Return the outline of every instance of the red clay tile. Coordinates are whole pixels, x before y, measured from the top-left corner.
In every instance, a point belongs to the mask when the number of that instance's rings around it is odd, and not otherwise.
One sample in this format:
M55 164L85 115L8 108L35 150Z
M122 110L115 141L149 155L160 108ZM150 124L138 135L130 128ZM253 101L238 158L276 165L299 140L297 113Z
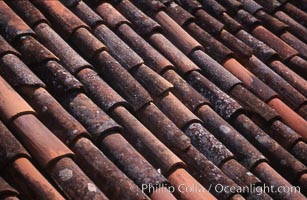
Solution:
M97 57L96 61L98 70L100 75L123 97L124 97L135 111L139 110L142 107L152 101L151 97L148 93L121 65L112 57L106 52L101 52Z
M57 62L52 60L40 65L43 65L38 67L37 67L32 70L45 82L50 91L58 95L56 96L61 96L64 94L71 92L81 91L81 93L84 89L82 84L64 68Z
M53 27L66 39L70 38L71 34L79 28L84 27L84 28L88 28L86 24L83 23L80 19L75 16L64 6L58 1L45 1L35 0L31 2L33 2L35 6L37 6L47 17L50 22L54 25Z
M243 5L245 10L247 10L249 13L254 14L258 11L263 9L263 7L254 1L252 0L239 0L239 3L240 1Z
M283 187L287 187L291 188L292 186L290 183L285 180L277 173L265 162L264 162L262 163L261 163L253 170L254 172L264 183L272 185L274 188ZM279 192L275 193L269 193L273 198L284 199L293 199L302 200L306 198L300 193L296 192Z
M260 99L266 102L273 98L277 96L277 93L274 91L259 79L256 77L243 66L237 61L234 59L228 59L223 65L223 66L238 77L244 84L247 88L257 95Z
M82 1L80 0L61 0L61 3L68 7L73 7L80 3Z
M140 57L117 36L108 28L104 25L98 25L93 32L96 37L106 45L109 51L108 51L113 57L117 59L119 63L128 70L130 70L135 67L139 66L144 63L143 62L142 58Z
M235 20L225 12L220 16L221 21L227 28L231 33L235 33L242 29L243 28L242 25Z
M307 195L307 191L306 193L307 189L307 174L304 174L299 180L299 182L298 180L302 193L302 194Z
M224 91L228 91L229 90L236 85L241 83L242 82L238 79L226 69L206 54L202 51L198 50L196 52L195 50L191 56L192 60L202 69L202 74ZM233 60L235 59L230 59Z
M306 79L307 79L307 61L298 56L293 56L295 57L292 57L289 61L287 65L289 68L294 70L302 77Z
M270 67L281 76L289 83L299 91L306 97L307 95L307 82L300 76L296 73L294 72L281 62L279 61L274 61L270 63Z
M86 89L87 95L91 97L91 99L95 101L95 103L105 111L108 111L120 105L120 106L129 107L129 104L118 94L99 76L96 72L91 69L86 68L86 69L81 70L77 75L77 76L82 83L84 85Z
M275 98L268 102L268 104L278 112L282 118L285 123L295 131L303 137L306 142L307 140L307 122L301 117L287 106L281 101L279 99Z
M118 27L117 31L122 39L136 52L143 58L146 65L147 65L155 71L160 74L169 69L174 69L174 67L172 63L168 60L154 48L133 30L130 26L126 24L122 24L122 25Z
M301 141L301 136L297 134L297 133L287 126L282 122L278 120L274 122L273 122L271 126L270 127L271 131L267 131L273 139L274 139L286 149L289 150L291 150L294 144L296 144L300 139Z
M261 21L246 11L242 9L236 13L235 18L239 23L243 25L243 27L249 31L253 29L257 26L260 25ZM243 30L238 31L241 32L245 30Z
M210 193L200 184L191 176L183 169L178 169L171 173L168 177L168 179L172 185L176 186L176 193L180 199L191 200L212 200L217 199Z
M187 74L187 73L192 71L199 70L199 67L180 51L169 41L161 34L160 33L156 33L152 35L151 35L149 39L152 45L156 48L175 65L182 74Z
M187 31L203 45L205 52L218 62L220 63L224 61L234 53L219 41L214 38L209 34L194 23L191 23L187 25Z
M35 33L29 28L27 24L26 24L21 20L19 16L18 16L12 11L10 7L8 7L6 3L4 1L0 1L0 17L2 20L0 21L0 25L2 33L6 36L8 41L12 41L19 37L23 35L35 35Z
M73 74L74 74L81 70L82 69L91 67L90 64L77 54L63 39L58 36L50 26L44 23L40 23L42 24L37 25L35 29L35 31L37 34L40 41L51 51L57 56L61 59L61 63L63 63L68 70Z
M190 139L169 119L153 104L151 102L150 104L144 107L144 108L137 112L137 116L141 122L161 140L167 146L174 152L178 152L185 151L191 146ZM158 121L154 120L156 119L160 119Z
M40 11L35 7L33 5L30 1L23 1L14 0L10 1L5 2L16 12L17 12L20 17L27 21L27 24L32 27L33 27L40 23L45 23L49 24L49 21L44 17L46 16L42 15Z
M197 110L197 114L203 122L205 127L218 139L225 145L227 146L227 148L233 152L240 163L241 163L249 169L250 169L257 163L266 159L262 154L239 133L229 124L213 111L210 107L206 106L202 106Z
M100 15L107 25L114 30L115 29L122 24L127 23L125 24L130 24L130 22L122 15L115 9L114 9L112 5L106 2L102 2L102 3L98 5L95 9L96 13Z
M250 72L254 74L265 83L277 92L280 96L283 101L288 104L291 108L296 109L300 107L303 104L307 102L307 98L305 97L300 93L281 77L272 70L258 59L256 57L252 56L249 60L249 64L247 66Z
M0 102L1 116L1 120L5 122L7 122L13 120L19 116L25 114L32 113L32 114L36 113L14 90L1 76L0 79L0 96L1 100Z
M213 0L205 0L201 2L203 7L204 8L213 15L218 16L222 14L224 12L226 12L226 9L217 2Z
M19 195L19 192L9 184L1 177L0 178L0 197L1 199L5 199L9 197L14 197L18 198L15 196Z
M306 167L287 151L258 127L249 119L244 115L240 115L234 120L235 128L241 132L247 139L259 149L260 149L265 156L271 161L273 166L275 166L277 171L281 173L284 177L293 182L294 181L300 177L301 173L305 171ZM258 176L258 174L255 175Z
M303 42L296 37L290 33L288 32L283 33L280 37L280 38L286 42L295 49L299 52L300 56L301 56L305 59L307 59L307 47L306 43Z
M297 113L301 116L306 120L307 120L307 105L305 104L306 105L302 105L297 111Z
M168 181L156 170L137 152L135 150L119 133L115 133L107 136L101 139L99 146L114 163L131 179L137 184L140 188L145 185L149 186L163 186ZM150 187L144 189L145 193L150 195Z
M83 55L90 60L92 59L101 52L107 50L107 47L89 32L87 29L83 28L79 28L72 34L70 39L75 46L79 46L83 48L78 48Z
M163 187L161 188L160 188L154 191L153 192L150 196L150 199L153 200L162 200L160 199L167 200L176 200L176 199L170 192L167 188Z
M110 132L121 130L120 126L103 111L95 104L83 93L73 94L67 95L63 97L64 101L62 102L64 105L77 120L83 124L83 125L89 132L93 138L94 141L102 137Z
M275 16L280 20L285 23L289 26L289 31L293 33L298 37L304 42L306 43L307 41L307 31L306 27L305 27L300 24L283 12L282 11L278 11L273 15Z
M212 83L198 72L191 72L187 78L187 82L191 85L202 95L209 100L213 107L215 111L225 119L230 119L236 115L237 114L242 112L243 108L234 100L220 90L217 86Z
M283 5L283 9L284 11L298 22L304 26L306 26L307 24L307 14L301 9L295 6L290 2L287 2L287 3Z
M202 44L205 49L206 52L215 59L219 62L222 61L228 56L232 53L231 51L217 40L215 39L209 34L201 28L195 23L194 22L194 17L189 13L177 4L173 3L167 7L167 11L168 15L172 17L181 27L185 27L185 28L189 34L190 34Z
M201 153L196 149L193 146L186 151L187 152L182 153L182 158L188 163L187 168L188 172L196 178L199 182L200 183L208 189L212 183L213 186L220 184L231 187L236 186L237 186L234 182L217 167L210 161ZM233 195L233 194L225 192L226 191L218 192L214 190L209 191L218 198L223 199L227 199Z
M144 200L149 198L122 172L89 140L85 138L80 138L75 144L72 148L76 155L77 161L79 165L93 181L108 197L112 199L125 200L130 200L135 199Z
M34 89L30 87L24 87L20 90L27 100L28 103L34 108L38 115L40 119L44 124L48 128L60 139L67 145L70 146L77 139L81 137L89 137L86 129L59 104L46 90L42 88Z
M50 175L59 186L64 192L68 199L97 199L106 200L108 199L100 190L84 173L70 158L63 158L54 163L51 167L50 165L49 171Z
M192 22L194 22L194 16L185 10L176 3L174 2L172 2L172 3L168 5L166 11L170 17L174 19L179 25L180 26L182 27Z
M233 35L226 31L227 30L222 30L221 33L220 37L221 41L222 41L233 51L237 54L237 58L239 59L248 58L252 56L253 50L254 49L252 49L240 40Z
M31 66L40 64L49 60L53 60L58 61L60 60L50 51L45 47L42 45L35 39L31 36L21 36L14 44L14 45L22 55L23 60L27 65Z
M125 130L123 136L140 152L144 155L147 160L152 161L155 167L161 169L162 174L168 174L175 168L179 166L184 166L185 164L173 153L162 143L143 125L131 114L123 107L116 107L112 112L112 116L116 121L122 125Z
M9 169L6 174L10 179L14 185L18 189L22 196L31 199L37 199L58 200L64 200L65 198L49 183L46 179L33 165L28 159L24 158L19 158L13 163Z
M172 70L167 70L163 75L164 79L165 78L175 86L171 90L171 92L186 106L193 112L202 105L209 104L209 101L202 96L194 89L182 78L174 71Z
M28 153L15 137L13 135L5 126L0 120L0 135L1 139L0 144L0 150L1 154L0 161L0 165L1 171L5 168L7 167L17 159L22 157L29 158L31 157Z
M289 59L294 56L297 55L298 52L280 39L265 28L261 26L258 26L251 32L254 36L268 45L274 49L280 56L282 60L286 60Z
M253 54L258 58L264 62L266 62L277 57L277 55L276 51L261 41L257 39L244 30L240 30L236 35L239 39L248 45L253 49Z
M162 25L167 34L169 39L177 46L178 46L185 55L188 55L197 49L202 49L202 46L193 38L185 31L163 11L162 10L155 15L155 19Z
M173 86L171 83L166 80L161 76L144 64L132 71L132 74L137 81L142 84L145 89L152 95L157 97L161 96L171 89Z
M164 112L168 117L170 119L181 129L187 128L186 127L190 124L196 122L200 122L200 120L177 99L172 93L168 93L168 94L160 98L155 100L155 104L160 108L160 110Z
M156 30L160 29L160 25L142 12L129 1L127 0L123 0L116 6L119 11L132 22L138 25L136 28L137 31L141 34L146 36L152 33Z
M196 11L194 15L197 16L198 20L198 24L207 31L212 34L220 34L220 33L224 28L224 24L223 24L213 17L203 10L201 9L200 9Z
M104 22L101 17L100 17L86 4L82 1L80 1L77 5L70 8L74 13L76 15L92 28L94 28L99 25L103 23L105 23ZM92 0L91 2L93 2Z
M243 6L239 1L235 0L218 0L219 3L227 9L227 13L228 11L231 15L235 15L239 10L243 9Z
M237 85L230 91L230 95L238 101L244 108L244 109L253 114L259 115L259 116L267 122L271 122L279 118L278 113L273 109L258 98L244 87L241 85Z
M223 164L220 168L224 173L225 173L240 186L253 185L251 184L257 185L261 184L261 181L254 175L245 168L239 164L236 160L232 159Z
M189 136L193 145L211 161L215 164L215 165L220 166L225 162L230 159L234 158L234 155L227 148L199 123L191 123L184 131L188 137Z
M25 147L26 147L42 168L47 168L51 163L60 158L65 157L70 157L74 154L48 129L34 116L31 114L26 114L21 116L20 116L11 122L12 129L20 139Z
M5 77L12 87L20 87L24 86L39 87L45 87L45 84L29 70L29 69L16 55L10 54L8 54L0 58L0 64L2 68L0 74L4 77Z
M11 46L6 42L4 38L0 35L0 57L1 57L6 54L14 54L18 56L20 56L19 52L18 52Z
M274 13L281 5L279 1L277 0L268 0L270 1L262 0L254 0L258 3L263 6L264 9L269 13Z
M307 144L305 142L301 141L300 141L292 148L291 153L299 159L300 159L300 161L306 165L307 165Z
M286 31L288 27L287 25L278 19L269 14L262 10L260 10L254 14L255 16L256 17L261 20L263 25L270 29L270 31L274 32L276 34L280 34Z

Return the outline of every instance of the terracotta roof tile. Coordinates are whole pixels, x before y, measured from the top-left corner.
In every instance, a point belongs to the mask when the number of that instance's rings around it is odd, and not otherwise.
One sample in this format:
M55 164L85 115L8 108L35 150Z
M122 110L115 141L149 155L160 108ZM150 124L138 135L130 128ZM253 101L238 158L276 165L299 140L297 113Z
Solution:
M11 121L23 114L34 113L35 113L33 109L29 106L5 80L1 77L0 78L0 83L1 90L0 94L1 98L0 104L1 114L1 120L5 122Z
M121 171L96 147L94 146L92 142L84 138L80 138L76 143L73 148L74 152L76 153L78 164L83 168L86 173L104 193L108 194L109 197L113 199L148 199L144 193Z
M12 41L19 37L23 35L33 35L35 34L26 23L23 22L20 17L15 14L2 0L0 3L0 9L1 23L0 23L3 34L7 37L7 40Z
M30 157L30 155L13 135L6 127L1 121L0 123L0 127L1 141L0 145L1 151L0 164L2 171L3 169L3 168L7 167L17 159L21 157L31 158Z
M304 1L220 0L216 1L176 0L145 1L133 0L88 1L72 0L53 1L25 0L0 2L0 43L1 85L0 100L1 118L12 132L0 145L1 152L6 152L15 146L20 150L10 157L4 157L1 176L18 190L20 199L61 199L66 198L95 199L244 199L303 199L307 189L306 126L307 111L306 98L306 64L304 27L305 15ZM211 189L219 184L229 187L264 186L301 187L301 193L219 192ZM184 192L177 190L182 184L202 188L202 192ZM28 150L37 169L28 161L30 157L21 145ZM7 198L16 199L17 192L13 194ZM7 147L8 139L15 144ZM19 101L17 107L10 99Z
M7 54L0 58L0 63L2 67L1 72L2 76L5 76L10 84L14 87L30 86L35 87L45 87L45 84L29 70L29 68L15 55L11 54Z
M84 173L70 158L62 158L57 162L49 169L50 175L60 186L60 187L64 189L64 193L71 198L92 199L99 199L106 200L108 199L100 190Z
M21 197L26 198L34 199L39 198L37 199L43 198L51 200L54 199L59 200L63 200L65 199L46 179L33 165L28 159L24 158L20 158L16 160L6 172L7 177L18 190L21 194L20 193Z
M17 200L17 198L16 196L19 194L17 190L15 189L10 185L1 177L0 178L0 197L4 199L8 198L9 197L16 197Z

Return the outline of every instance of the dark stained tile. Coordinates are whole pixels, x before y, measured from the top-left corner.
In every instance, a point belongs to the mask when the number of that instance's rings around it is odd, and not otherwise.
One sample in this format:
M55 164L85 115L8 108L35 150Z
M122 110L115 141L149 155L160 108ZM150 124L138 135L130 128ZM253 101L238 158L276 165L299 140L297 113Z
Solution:
M283 11L285 12L294 19L298 22L304 26L306 26L307 24L307 14L301 9L297 7L290 2L287 2L287 3L283 5Z
M45 87L45 85L39 78L35 76L25 64L15 55L11 54L7 54L0 58L1 71L0 73L1 75L6 77L11 86L16 87L28 86L37 87Z
M122 96L126 99L135 111L139 110L141 108L152 100L151 96L148 93L123 67L111 56L107 52L102 52L97 57L96 61L99 74Z
M13 197L18 198L15 196L19 195L19 192L15 189L9 184L1 177L0 178L0 198L4 199L9 197Z
M280 75L290 84L303 94L306 98L307 94L307 83L305 79L304 79L296 73L294 72L281 62L279 61L274 61L270 63L270 67L276 72Z
M249 31L253 29L257 26L260 25L261 21L246 11L242 9L240 11L239 9L235 16L235 18L239 23L243 25L243 27ZM241 32L245 30L243 30L238 31ZM238 34L237 32L236 36Z
M20 55L17 51L6 42L4 38L0 35L0 56L2 57L4 55L9 53L14 54L18 56Z
M263 10L259 10L256 14L255 12L255 16L262 21L263 25L270 29L270 31L274 32L276 34L280 34L286 31L288 27L287 25L278 19L274 17L273 16L268 14L264 11Z
M214 34L219 34L224 28L224 24L223 24L213 17L203 10L201 9L200 9L196 11L194 15L197 17L198 22L199 26L208 31L209 33Z
M258 26L251 32L254 36L265 43L271 47L278 53L282 60L286 60L296 55L297 55L298 52L280 39L265 28L261 26Z
M306 154L307 150L307 146L305 142L301 141L300 141L292 148L291 153L295 156L300 159L300 161L306 165L307 163Z
M242 9L243 7L242 3L238 2L240 1L234 0L218 0L219 3L227 9L227 13L228 11L231 15L235 15L238 11Z
M85 87L87 95L93 100L95 101L95 103L105 111L109 111L118 106L130 107L130 105L118 94L99 76L97 72L93 71L92 69L87 68L82 70L77 75L79 79Z
M75 144L72 149L76 153L77 159L78 164L83 168L86 173L95 183L109 198L114 199L124 200L125 199L129 200L136 199L148 199L144 193L121 171L96 147L95 147L91 141L85 138L80 138Z
M63 63L68 70L69 71L73 74L74 74L81 70L81 69L91 67L90 64L81 57L59 36L53 31L49 25L42 23L36 26L35 31L43 45L44 45L50 50L57 56L61 59L61 63Z
M277 11L275 14L276 17L280 20L287 24L289 26L289 30L302 40L302 41L306 43L307 41L307 31L306 27L303 26L294 20L286 14L285 13L281 11Z
M62 35L65 40L69 38L74 31L81 27L88 28L80 19L75 16L64 6L58 1L34 1L36 0L32 1L37 8L38 8L45 14L56 30L58 32Z
M28 34L29 35L34 35L34 33L27 24L26 24L21 20L19 16L18 16L12 11L10 7L6 6L8 5L3 2L5 1L1 1L0 4L0 16L2 20L0 22L0 28L2 32L9 41L13 41L14 40L22 35Z
M122 171L140 187L142 187L142 184L157 187L161 186L167 183L167 179L165 178L152 167L140 154L136 152L130 144L118 133L107 135L107 136L101 139L99 146ZM150 195L149 186L144 191L145 193ZM133 163L133 165L130 164Z
M44 124L48 128L62 141L65 142L66 145L71 146L78 138L83 137L90 137L86 129L73 117L54 99L52 95L42 88L34 89L30 87L22 87L21 92L29 104L34 108L40 119Z
M306 43L303 42L296 37L290 33L288 32L283 33L280 37L280 38L286 42L295 49L299 52L300 56L302 56L305 60L307 57L307 47Z
M239 30L243 28L242 27L240 23L239 23L226 13L224 13L226 12L222 13L221 17L221 21L227 28L231 33L235 33L239 31Z
M50 170L50 175L61 188L65 191L65 195L69 198L74 199L76 198L81 199L97 199L106 200L108 199L100 190L84 173L74 162L71 158L62 158L55 163L55 164L50 167L49 172Z

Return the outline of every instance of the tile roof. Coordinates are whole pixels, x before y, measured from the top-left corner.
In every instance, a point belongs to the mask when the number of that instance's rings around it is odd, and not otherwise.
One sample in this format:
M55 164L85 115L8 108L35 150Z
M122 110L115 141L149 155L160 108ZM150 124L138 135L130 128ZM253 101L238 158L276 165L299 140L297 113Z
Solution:
M211 199L306 199L307 191L307 56L306 1L264 0L112 0L108 1L70 0L53 1L37 0L7 0L0 3L0 199L184 199L188 200ZM299 186L300 192L249 191L240 192L239 187L271 186L275 188ZM216 190L219 185L238 188L233 192Z

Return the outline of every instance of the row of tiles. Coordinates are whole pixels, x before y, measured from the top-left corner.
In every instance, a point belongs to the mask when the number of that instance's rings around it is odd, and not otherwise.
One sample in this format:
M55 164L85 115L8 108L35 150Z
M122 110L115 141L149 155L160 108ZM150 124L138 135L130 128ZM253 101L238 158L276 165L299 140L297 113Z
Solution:
M141 97L142 98L145 96L147 96L142 94ZM178 126L181 127L181 125ZM139 102L141 101L136 101ZM132 105L134 105L133 103ZM138 90L139 90L139 89L138 88ZM178 143L177 144L178 146Z

